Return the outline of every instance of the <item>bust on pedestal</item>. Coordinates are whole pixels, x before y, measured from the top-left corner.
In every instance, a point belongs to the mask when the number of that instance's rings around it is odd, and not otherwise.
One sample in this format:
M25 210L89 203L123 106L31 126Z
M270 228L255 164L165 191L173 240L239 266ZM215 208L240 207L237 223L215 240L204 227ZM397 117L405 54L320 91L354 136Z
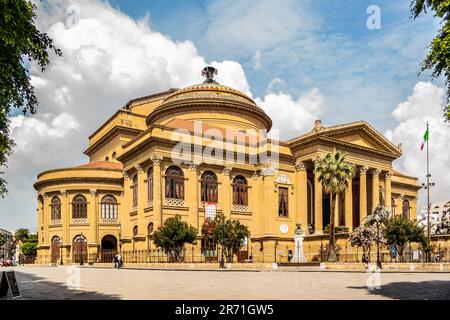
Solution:
M296 227L294 239L295 243L295 252L291 261L293 263L301 263L306 262L303 251L303 245L304 233L302 229L301 228L301 224L297 224L297 227Z

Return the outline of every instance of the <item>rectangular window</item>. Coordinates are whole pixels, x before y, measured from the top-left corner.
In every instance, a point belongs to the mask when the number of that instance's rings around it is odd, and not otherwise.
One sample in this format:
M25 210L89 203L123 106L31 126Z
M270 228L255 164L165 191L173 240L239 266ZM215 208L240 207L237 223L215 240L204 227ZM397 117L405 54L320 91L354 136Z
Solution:
M278 212L280 217L288 217L288 188L280 187L278 189L278 204L279 204L278 208Z

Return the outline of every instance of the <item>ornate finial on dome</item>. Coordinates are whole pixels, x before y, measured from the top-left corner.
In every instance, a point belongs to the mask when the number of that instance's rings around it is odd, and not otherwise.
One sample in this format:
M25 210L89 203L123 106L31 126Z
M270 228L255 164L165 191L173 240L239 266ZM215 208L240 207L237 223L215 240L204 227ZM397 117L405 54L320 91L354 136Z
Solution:
M206 66L202 71L202 76L203 76L207 79L203 82L205 83L209 83L218 84L214 79L214 76L217 75L218 71L217 69L211 66Z

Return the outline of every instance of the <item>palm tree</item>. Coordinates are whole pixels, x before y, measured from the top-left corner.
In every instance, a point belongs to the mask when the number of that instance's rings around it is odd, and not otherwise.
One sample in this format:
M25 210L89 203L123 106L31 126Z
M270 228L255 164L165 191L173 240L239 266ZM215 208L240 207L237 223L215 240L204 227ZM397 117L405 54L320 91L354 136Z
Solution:
M355 168L351 163L347 162L343 153L334 151L333 153L329 153L324 156L325 157L318 159L315 170L319 175L318 180L322 185L325 193L330 195L331 204L330 213L330 223L329 246L327 261L336 261L335 238L335 211L336 199L338 195L343 195L348 187L349 187L348 182L355 174Z

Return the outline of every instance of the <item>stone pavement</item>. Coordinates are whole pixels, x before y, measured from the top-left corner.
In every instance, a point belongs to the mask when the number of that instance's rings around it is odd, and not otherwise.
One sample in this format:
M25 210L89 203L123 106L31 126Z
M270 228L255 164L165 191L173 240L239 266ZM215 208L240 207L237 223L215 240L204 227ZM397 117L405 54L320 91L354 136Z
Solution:
M268 271L254 272L236 271L232 272L208 271L175 271L84 268L61 266L57 267L14 267L22 294L24 299L167 299L193 300L202 299L232 300L263 299L324 299L328 300L339 299L450 299L450 273L380 273L380 289L369 290L366 284L377 285L377 279L375 275L358 272L274 272ZM76 288L68 288L68 285L80 286Z

